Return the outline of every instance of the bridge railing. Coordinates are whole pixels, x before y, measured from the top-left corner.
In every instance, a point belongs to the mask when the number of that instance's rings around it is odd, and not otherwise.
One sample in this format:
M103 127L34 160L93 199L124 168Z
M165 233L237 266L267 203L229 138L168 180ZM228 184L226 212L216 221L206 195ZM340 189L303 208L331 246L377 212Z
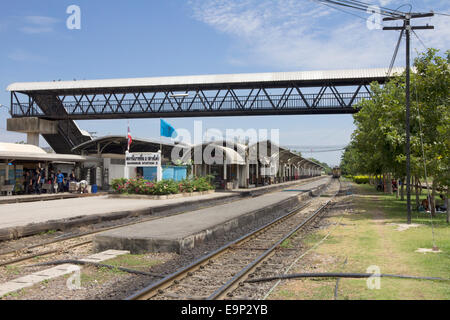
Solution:
M179 113L225 111L280 110L321 109L347 109L364 99L370 99L370 93L364 92L356 93L340 93L336 95L332 93L318 94L264 95L264 94L248 96L235 96L231 95L219 97L206 97L199 95L192 97L178 97L152 98L118 99L106 99L91 101L65 101L61 103L69 116L90 115L164 113ZM60 106L46 106L47 115L34 103L17 103L11 105L11 116L16 117L44 116L57 115L57 111Z

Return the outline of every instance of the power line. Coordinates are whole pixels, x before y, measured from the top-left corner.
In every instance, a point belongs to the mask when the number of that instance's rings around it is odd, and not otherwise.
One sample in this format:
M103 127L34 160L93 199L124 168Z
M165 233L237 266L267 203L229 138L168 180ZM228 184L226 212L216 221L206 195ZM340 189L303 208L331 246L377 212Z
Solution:
M420 42L424 47L426 49L428 49L428 45L427 47L424 42L422 40L414 30L412 30L413 33Z
M331 0L318 0L321 2L326 2L330 4L338 5L339 6L343 6L358 10L367 12L369 8L370 9L376 6L359 1ZM383 7L377 6L376 7L380 9L380 14L387 16L400 16L404 14L405 13L395 10Z
M344 151L345 149L346 148L342 148L340 149L324 150L295 150L295 151L303 153L322 153L335 152Z
M312 1L328 7L353 16L364 20L366 21L369 19L364 17L353 13L335 6L329 4L321 0L310 0ZM381 24L376 22L374 22L380 26L384 26Z
M360 1L353 0L352 2L359 3L365 6L365 7L376 6L380 8L381 9L385 10L387 12L398 13L402 14L403 12L397 10L400 8L407 5L412 6L409 4L405 4L398 7L397 9L393 10L389 8L381 6L370 4ZM340 0L344 2L348 2L350 1Z
M423 26L411 26L411 20L418 18L434 17L434 12L426 13L411 13L412 8L411 6L409 12L399 12L396 10L386 9L380 10L379 14L382 14L386 16L382 21L403 21L403 26L399 26L383 27L383 30L389 30L402 31L391 61L391 66L393 66L404 31L406 34L406 83L405 87L406 103L406 161L406 173L407 179L406 183L407 195L407 220L408 224L411 224L411 157L410 146L411 142L410 135L410 39L411 33L418 29L424 30L433 29L435 28L429 25ZM354 0L317 0L323 4L337 5L354 9L368 11L369 5L363 2Z
M433 14L439 15L446 16L450 17L450 14L444 13L433 12L435 13Z
M403 36L404 30L401 30L399 38L395 49L394 52L388 71L388 78L391 74L392 70L395 63L396 58L398 54L398 52L401 42Z

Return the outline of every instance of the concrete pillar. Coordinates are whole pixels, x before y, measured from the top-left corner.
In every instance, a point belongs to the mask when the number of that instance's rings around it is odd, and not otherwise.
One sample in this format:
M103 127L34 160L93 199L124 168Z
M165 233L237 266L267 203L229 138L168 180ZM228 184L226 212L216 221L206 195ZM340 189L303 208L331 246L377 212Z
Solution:
M39 133L27 133L27 144L37 146L39 146Z
M10 162L6 161L5 166L5 185L9 185L9 163Z
M249 161L247 161L246 166L246 188L249 188L249 170L250 172L249 168L250 166Z
M259 174L260 176L259 167L259 163L257 160L256 165L256 187L258 187L259 183Z
M32 145L39 146L39 134L58 134L58 123L55 121L46 120L38 118L33 118L15 118L7 119L7 130L14 132L27 133L27 143Z
M225 161L224 163L224 186L226 190L227 188L227 165Z
M238 188L239 188L241 184L240 177L240 173L239 166L240 165L236 164L236 176L238 183Z

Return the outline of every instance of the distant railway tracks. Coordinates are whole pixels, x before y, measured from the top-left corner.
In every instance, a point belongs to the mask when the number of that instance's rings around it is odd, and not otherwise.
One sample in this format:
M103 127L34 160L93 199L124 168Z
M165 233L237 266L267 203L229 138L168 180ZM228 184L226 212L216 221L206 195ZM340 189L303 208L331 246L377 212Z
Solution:
M249 299L241 291L250 285L245 281L254 277L256 272L260 272L270 266L270 258L280 252L290 252L289 241L320 218L339 192L341 184L335 180L326 192L333 192L330 197L319 197L311 200L272 222L226 245L206 256L199 259L188 266L166 277L129 297L128 300L192 300Z
M34 260L33 259L56 254L63 251L67 251L78 247L90 245L93 243L93 235L106 231L128 226L176 215L184 214L184 211L160 216L153 216L149 218L138 218L138 220L131 222L118 224L114 226L107 227L96 229L91 231L78 233L74 234L70 233L33 245L20 247L19 249L15 249L3 252L0 252L0 267L7 266ZM215 206L206 205L196 210ZM304 183L309 181L299 181L299 184ZM229 202L240 201L238 200L233 200Z

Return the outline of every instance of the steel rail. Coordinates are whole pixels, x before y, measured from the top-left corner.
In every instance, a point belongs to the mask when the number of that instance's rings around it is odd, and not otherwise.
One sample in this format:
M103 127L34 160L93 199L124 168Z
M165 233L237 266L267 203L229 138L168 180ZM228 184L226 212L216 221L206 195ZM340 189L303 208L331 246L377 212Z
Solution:
M123 224L116 226L112 227L108 227L93 231L91 231L80 234L53 240L40 244L15 250L10 251L5 253L1 253L0 256L4 256L14 254L19 254L21 251L34 249L61 242L73 239L81 238L87 236L97 234L103 232L137 224L151 221L183 214L187 213L185 211L176 213L160 216L129 223ZM58 249L54 249L18 258L3 262L0 262L0 267L9 265L29 260L38 257L44 256L55 253L59 251ZM67 247L69 249L88 244L93 242L93 239L88 241L84 242ZM214 206L206 206L198 209L203 209L212 207Z
M126 299L127 300L148 300L158 295L164 295L164 290L174 285L179 284L181 280L189 276L192 276L194 272L200 269L204 269L208 264L213 263L215 259L229 251L235 249L236 246L254 238L261 233L268 230L271 227L281 223L307 207L311 204L311 200L292 210L286 214L267 224L225 245L213 252L197 260L176 272L169 275L155 283L143 289ZM274 245L249 264L224 285L218 289L206 299L213 300L222 298L237 287L243 281L238 281L249 274L271 255L284 241L291 237L300 229L304 227L310 222L320 215L327 206L331 203L332 199L323 205L307 218L304 220ZM333 198L340 192L338 190Z
M9 255L18 254L25 250L29 250L73 239L80 238L87 236L92 235L106 231L117 229L123 227L129 226L160 219L180 215L186 213L186 210L181 212L175 213L162 216L147 218L149 219L144 219L134 222L118 225L119 226L108 227L71 236L65 237L59 239L55 239L31 246L0 253L0 257ZM0 267L9 265L29 260L38 257L44 256L58 252L59 250L56 249L34 254L19 258L13 259L8 261L0 262ZM88 244L93 242L93 240L83 242L69 247L69 249L80 246ZM299 181L299 185L304 183L308 183L316 180L315 178L310 178ZM207 205L199 208L195 210L198 210L215 207L217 205ZM237 199L233 200L225 202L225 203L229 203L242 200L241 197ZM276 190L268 193L280 192L282 190ZM252 196L241 196L244 198ZM294 184L294 186L298 184Z
M301 210L304 209L310 205L311 200L290 211L286 214L264 225L256 230L246 234L236 240L232 241L209 254L200 258L187 266L169 275L157 282L143 289L126 299L127 300L148 300L158 294L162 294L163 290L175 284L179 284L177 282L187 276L191 276L193 272L203 268L210 263L214 262L214 260L234 247L254 238L260 233L265 231L269 228L278 224L296 214Z
M307 225L321 214L326 207L332 202L329 200L306 219L273 245L272 247L268 249L251 263L237 274L220 288L210 295L207 300L215 300L224 299L227 295L231 298L231 292L237 288L243 280L249 276L263 261L267 260L270 256L274 254L276 249L285 241L293 236L297 231L301 229Z
M40 257L60 252L60 250L56 249L52 249L54 250L50 250L35 254L17 258L3 262L0 262L0 267L11 265L33 259L34 258ZM75 244L74 244L65 248L65 250L70 249L71 249L85 245L92 243L92 240L83 242Z

